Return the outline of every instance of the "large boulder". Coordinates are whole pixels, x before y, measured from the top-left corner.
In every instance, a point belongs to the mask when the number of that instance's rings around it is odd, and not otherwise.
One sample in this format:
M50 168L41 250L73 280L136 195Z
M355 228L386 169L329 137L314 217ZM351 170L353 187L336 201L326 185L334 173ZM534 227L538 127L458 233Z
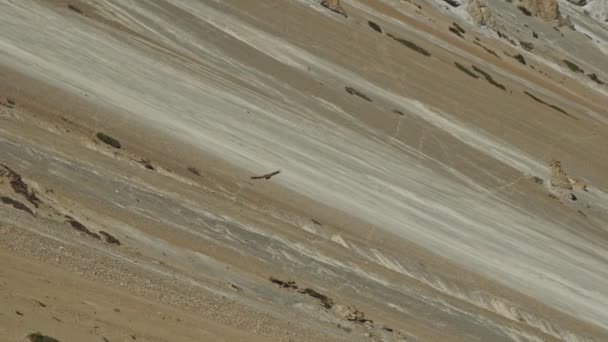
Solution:
M466 9L469 14L478 25L482 26L486 26L495 30L496 26L496 20L493 13L486 0L471 0L468 4Z

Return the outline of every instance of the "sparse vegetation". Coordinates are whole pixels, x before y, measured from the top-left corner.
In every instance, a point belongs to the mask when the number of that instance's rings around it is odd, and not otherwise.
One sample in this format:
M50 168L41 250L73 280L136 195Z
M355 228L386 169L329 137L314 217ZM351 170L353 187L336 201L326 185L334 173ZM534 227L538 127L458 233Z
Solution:
M381 33L383 32L380 26L374 22L370 20L368 23L369 27L378 32Z
M351 87L348 86L344 88L349 94L357 96L369 102L373 102L372 101L368 96L357 90Z
M590 79L597 83L601 85L606 85L604 84L606 83L599 79L599 78L595 73L592 73L587 75Z
M480 78L479 77L479 76L474 73L466 67L463 65L457 62L454 62L455 66L462 71L468 75L476 79Z
M528 51L532 51L534 48L534 44L530 42L520 40L519 42L521 47L525 50Z
M572 71L578 73L584 73L584 70L574 63L565 59L563 61L566 66Z
M104 237L105 242L110 244L121 245L121 242L116 238L110 234L104 231L99 231L99 234Z
M102 132L97 132L96 137L101 141L108 145L117 149L119 149L122 147L120 142L116 139Z
M60 341L52 337L44 335L39 332L35 332L37 333L32 333L27 336L30 342L60 342Z
M88 236L94 238L98 240L102 239L101 238L98 234L91 231L85 226L84 225L73 218L69 216L66 216L67 220L68 223L76 230L83 233Z
M508 36L500 31L497 31L498 36L501 38L506 40L514 46L517 46L516 42Z
M449 31L455 34L461 38L465 38L464 37L461 32L457 29L453 27L449 27Z
M481 47L487 52L490 54L491 54L500 59L501 59L500 57L495 51L488 48L479 42L478 41L474 41L475 44Z
M197 176L201 176L200 171L196 168L191 166L187 168L188 171L193 174Z
M453 21L452 26L455 28L460 32L463 34L467 32L461 27L461 26L454 22Z
M517 7L523 14L527 16L531 16L532 14L526 7L519 5L521 6L517 6Z
M334 305L334 301L326 295L322 294L315 290L310 288L306 288L302 290L297 291L319 300L324 308L329 309Z
M432 55L428 52L428 51L412 42L409 41L402 38L397 37L389 33L388 32L388 36L405 46L419 53L428 57Z
M68 4L68 9L69 9L77 13L82 15L83 14L84 14L82 10L75 6L71 4Z
M8 197L4 196L3 195L0 199L1 202L7 205L11 205L14 208L28 213L33 216L35 216L35 215L31 209L29 208L24 204L18 201Z
M548 103L530 93L526 91L523 92L530 97L537 102L538 102L547 106L559 112L572 118L576 119L576 118L568 113L564 110L559 107Z
M34 191L30 191L27 184L23 180L21 176L11 169L5 165L0 164L6 170L8 174L8 178L10 179L10 184L12 188L15 193L23 195L27 200L37 208L41 202L41 201L37 196Z
M474 70L479 73L491 84L498 88L504 90L502 91L506 91L506 87L495 80L493 78L491 75L479 68L474 65L472 66L473 70Z
M147 169L153 171L155 170L155 168L152 164L150 160L145 158L141 158L140 163L141 164Z
M283 281L273 277L270 277L269 280L273 283L277 285L282 288L291 289L296 289L298 288L295 282L293 281Z
M301 294L305 294L311 297L318 299L321 303L321 305L327 309L330 309L334 305L334 301L330 298L324 295L313 289L309 288L299 288L297 284L293 281L283 281L273 277L270 277L269 280L273 283L284 289L293 290Z

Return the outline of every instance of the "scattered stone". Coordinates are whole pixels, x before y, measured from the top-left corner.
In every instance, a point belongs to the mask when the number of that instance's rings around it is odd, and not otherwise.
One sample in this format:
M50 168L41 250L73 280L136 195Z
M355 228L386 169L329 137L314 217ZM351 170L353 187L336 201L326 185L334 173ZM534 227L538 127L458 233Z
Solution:
M333 307L332 311L340 318L345 320L357 322L364 322L366 321L364 313L358 310L354 307L345 305L338 304Z
M406 115L401 111L396 109L392 111L394 112L393 113L397 114L401 116L402 116Z
M97 132L96 136L99 140L114 148L119 149L121 148L121 143L116 139L102 132Z
M568 195L568 199L572 201L577 201L577 197L572 193L571 193L569 194Z
M323 0L320 5L330 10L335 13L339 14L347 18L348 16L346 12L342 7L340 3L340 0Z
M17 310L18 311L15 311L16 314L20 316L24 316L24 314Z
M533 16L537 17L546 21L552 21L558 19L560 15L558 1L556 0L521 0L521 5L517 7L525 14L529 16Z

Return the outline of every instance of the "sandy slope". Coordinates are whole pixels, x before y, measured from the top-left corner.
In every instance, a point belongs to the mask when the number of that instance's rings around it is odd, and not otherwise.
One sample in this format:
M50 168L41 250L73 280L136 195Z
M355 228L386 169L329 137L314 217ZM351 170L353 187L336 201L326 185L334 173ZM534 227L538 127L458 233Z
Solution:
M446 30L457 17L423 1L413 16L413 4L390 1L346 1L347 19L331 13L312 1L96 1L72 2L82 13L68 9L64 1L3 1L0 5L1 96L12 98L17 104L1 107L0 163L19 173L42 200L36 208L4 182L2 194L23 200L36 217L2 204L3 246L19 253L6 264L6 292L12 293L31 277L30 267L58 278L71 275L42 270L44 261L74 273L72 266L101 259L106 267L124 267L121 277L95 277L105 267L79 271L96 283L83 282L81 297L97 292L102 303L116 291L137 305L166 305L187 315L213 308L200 324L207 333L234 341L244 330L264 338L303 340L537 341L550 340L580 341L608 339L608 284L605 222L608 217L606 138L606 89L557 65L559 57L576 43L578 50L568 57L605 79L601 47L593 42L579 42L576 31L561 38L547 23L529 23L544 36L535 53L525 54L533 70L509 57L519 50L489 33L467 25L464 40ZM569 172L589 182L589 192L576 191L577 202L550 196L547 187L534 183L532 176L546 178L550 158L561 158ZM355 305L374 322L347 322L308 295L279 288L267 280L271 275L326 294L339 304ZM5 325L10 339L44 327L70 341L85 332L58 329L51 320L39 328L11 317ZM49 248L39 255L9 242L23 236L70 245L78 254ZM68 214L95 232L105 230L122 241L119 247L69 229ZM369 28L367 20L376 21L386 33L415 42L431 53L428 58ZM454 61L489 72L506 90L491 86L483 77L473 79L454 67ZM178 298L211 298L188 306L183 300L162 300L163 287L143 292L146 283L167 284ZM94 135L101 130L121 140L121 150L102 144ZM59 303L74 312L84 311L55 285ZM112 316L107 324L123 331L115 337L122 340L130 326ZM200 340L199 334L171 321L170 329L188 330L181 340ZM248 177L281 169L270 181L252 181ZM165 325L133 313L139 327ZM168 335L149 332L148 340L174 340ZM560 108L561 112L531 99L524 91ZM134 270L141 272L131 286L123 286ZM517 19L503 20L514 36ZM350 95L344 87L353 87L364 96ZM503 13L518 12L502 3ZM10 295L6 304L20 306ZM32 287L30 297L44 290ZM91 327L80 320L83 331Z

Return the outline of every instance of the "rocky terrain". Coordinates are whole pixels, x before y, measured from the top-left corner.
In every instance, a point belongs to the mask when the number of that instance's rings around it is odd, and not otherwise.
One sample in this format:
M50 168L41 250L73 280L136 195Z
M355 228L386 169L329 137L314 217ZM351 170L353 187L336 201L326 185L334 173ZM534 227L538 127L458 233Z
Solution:
M607 341L608 332L608 4L602 0L138 0L0 0L0 303L0 340L5 341L514 341Z

